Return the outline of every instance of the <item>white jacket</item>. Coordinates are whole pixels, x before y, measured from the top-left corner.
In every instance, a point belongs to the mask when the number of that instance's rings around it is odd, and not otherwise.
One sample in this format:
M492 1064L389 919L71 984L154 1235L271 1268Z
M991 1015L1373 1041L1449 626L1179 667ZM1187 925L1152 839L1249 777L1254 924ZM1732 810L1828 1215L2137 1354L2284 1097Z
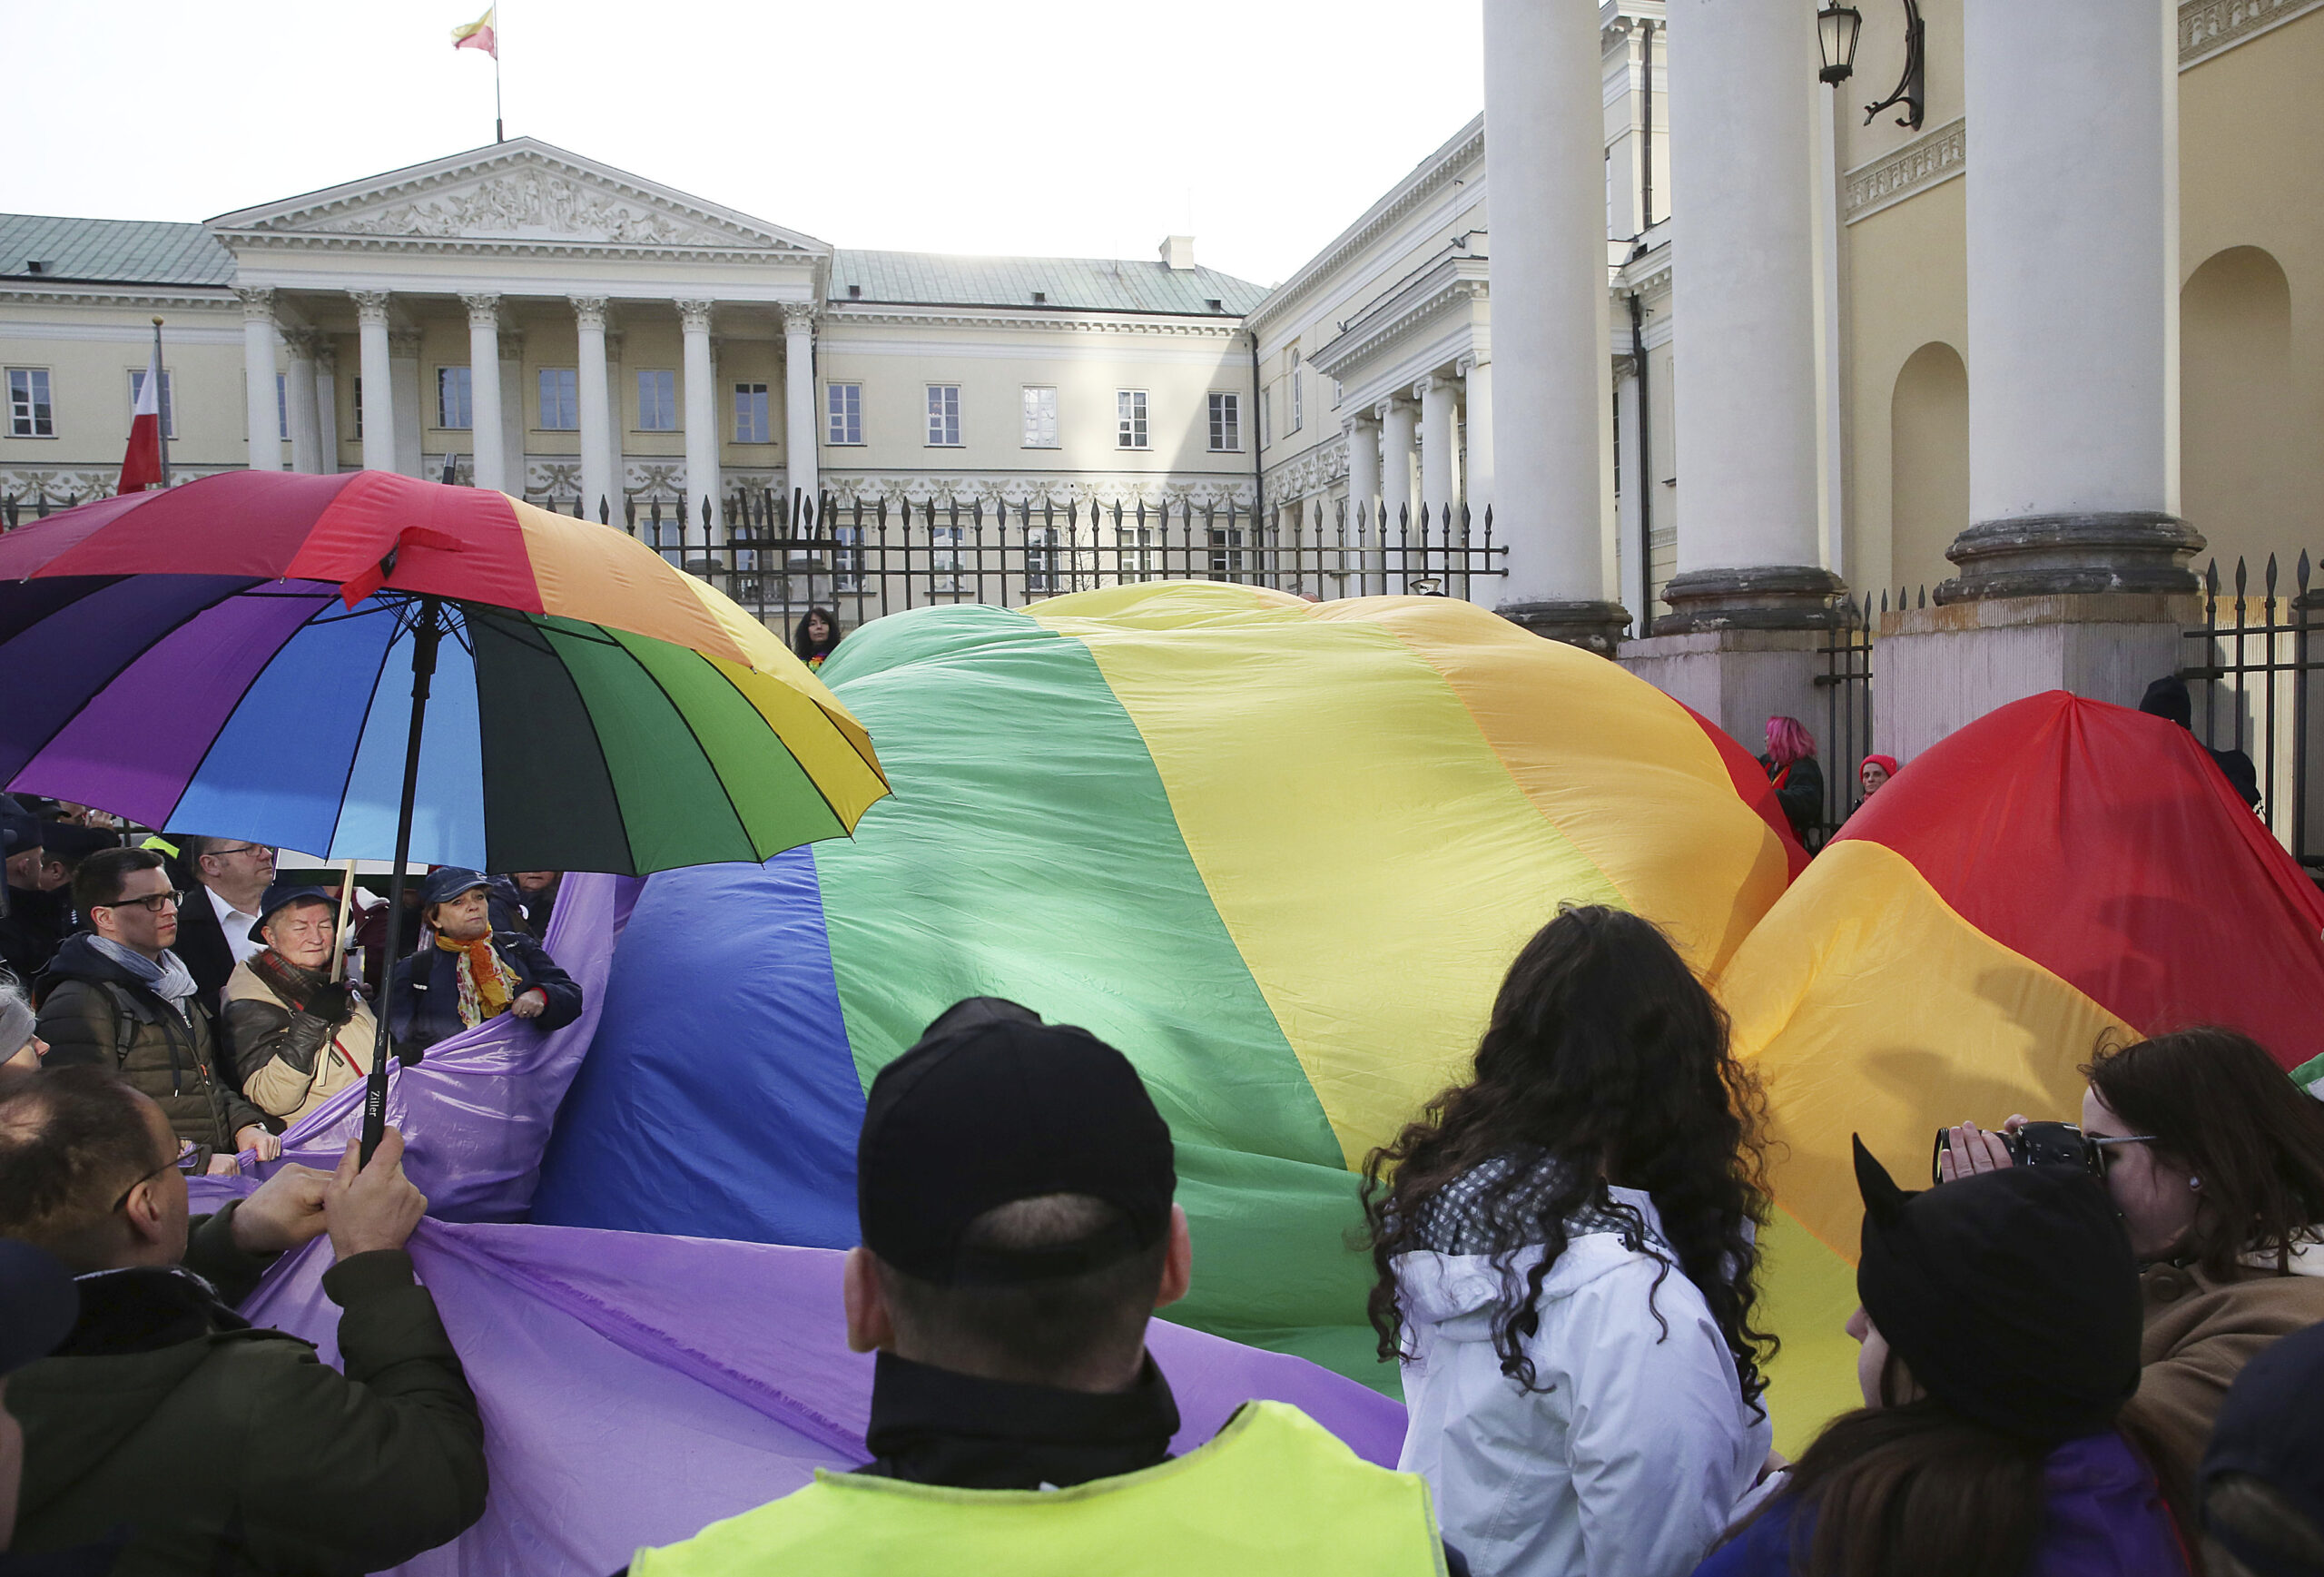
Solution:
M1430 1485L1446 1540L1464 1553L1477 1577L1687 1577L1748 1498L1771 1444L1771 1424L1745 1403L1733 1360L1699 1290L1675 1265L1626 1245L1620 1233L1591 1224L1573 1236L1542 1285L1538 1331L1522 1343L1541 1390L1528 1392L1502 1373L1490 1332L1502 1282L1488 1256L1408 1252L1393 1262L1414 1356L1402 1367L1409 1425L1398 1467L1422 1475ZM1659 1217L1644 1192L1610 1188L1612 1198L1634 1207L1659 1239ZM1521 1273L1541 1258L1538 1246L1516 1257Z

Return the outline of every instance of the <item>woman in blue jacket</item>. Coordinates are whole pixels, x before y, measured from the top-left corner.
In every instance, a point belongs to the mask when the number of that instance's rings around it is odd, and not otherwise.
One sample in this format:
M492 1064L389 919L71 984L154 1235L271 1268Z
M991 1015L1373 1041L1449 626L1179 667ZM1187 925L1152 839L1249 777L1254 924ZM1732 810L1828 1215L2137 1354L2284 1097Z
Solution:
M576 1019L583 1004L582 990L530 936L518 931L493 930L490 913L490 879L473 871L446 866L430 872L421 889L421 911L426 928L419 951L395 964L389 994L390 1031L400 1053L413 1060L428 1047L507 1012L551 1031Z

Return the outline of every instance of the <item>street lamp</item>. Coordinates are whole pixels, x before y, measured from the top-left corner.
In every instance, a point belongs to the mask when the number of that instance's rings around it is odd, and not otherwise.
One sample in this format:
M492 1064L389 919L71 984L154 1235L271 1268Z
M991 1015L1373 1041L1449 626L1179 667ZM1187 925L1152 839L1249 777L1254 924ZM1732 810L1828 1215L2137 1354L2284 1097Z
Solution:
M1823 62L1818 80L1835 85L1850 78L1862 22L1861 13L1854 6L1831 3L1819 11L1817 15L1817 35Z
M1883 110L1902 103L1905 112L1896 124L1916 130L1923 124L1924 102L1925 25L1918 9L1917 0L1903 0L1905 15L1905 64L1896 89L1884 100L1866 107L1866 126Z

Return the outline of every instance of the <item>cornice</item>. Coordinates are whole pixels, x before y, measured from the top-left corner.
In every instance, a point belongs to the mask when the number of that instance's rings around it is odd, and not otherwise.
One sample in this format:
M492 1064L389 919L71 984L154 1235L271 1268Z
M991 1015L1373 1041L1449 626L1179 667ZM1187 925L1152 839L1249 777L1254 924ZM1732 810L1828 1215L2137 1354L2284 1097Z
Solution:
M1846 172L1843 178L1843 211L1845 222L1850 224L1965 173L1965 117L1957 117L1890 153Z
M1472 254L1449 256L1353 320L1336 337L1308 357L1309 362L1326 376L1344 377L1350 367L1413 328L1452 307L1489 297L1489 259Z
M2324 5L2324 0L2181 0L2177 14L2179 64L2181 70L2198 64Z
M1450 183L1456 170L1482 157L1485 149L1482 112L1463 130L1383 198L1354 225L1282 284L1275 288L1246 317L1246 321L1256 329L1265 323L1315 281L1325 277Z
M757 248L613 242L548 237L534 238L449 237L340 232L285 232L241 230L212 231L240 260L245 256L275 253L428 254L463 256L567 258L606 261L643 261L790 265L812 274L823 261L811 252Z
M847 325L975 327L1038 331L1146 334L1179 338L1232 339L1243 331L1244 320L1229 319L1118 315L1053 315L982 310L970 307L949 309L885 307L872 303L832 302L822 320L825 331Z
M50 305L89 306L144 309L166 307L239 310L241 302L231 287L192 287L164 291L139 286L109 287L90 282L67 289L0 287L0 303L34 302Z

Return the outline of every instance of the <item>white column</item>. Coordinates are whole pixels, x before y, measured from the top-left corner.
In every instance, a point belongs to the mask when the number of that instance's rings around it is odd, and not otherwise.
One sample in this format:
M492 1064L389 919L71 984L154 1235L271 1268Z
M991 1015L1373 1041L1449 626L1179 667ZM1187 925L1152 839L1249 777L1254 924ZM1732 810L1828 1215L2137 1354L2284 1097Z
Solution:
M1392 536L1417 514L1413 497L1414 459L1418 407L1409 399L1399 394L1377 407L1383 431L1380 485L1385 527Z
M785 333L784 407L786 466L789 488L812 501L819 498L819 441L820 438L813 353L814 307L812 303L785 303L783 310Z
M308 475L323 472L315 360L316 333L310 329L283 330L281 336L288 350L285 388L286 404L291 447L291 470Z
M358 311L361 458L364 469L396 471L396 419L393 404L388 291L350 291Z
M681 317L684 340L684 408L682 412L686 472L686 529L700 530L704 498L710 501L713 540L720 540L719 466L721 438L711 342L712 301L705 300L681 300L675 302Z
M524 496L529 481L526 458L526 389L524 380L524 334L512 327L498 335L499 371L498 386L502 400L503 463L504 490L520 498Z
M580 435L582 513L592 520L598 518L602 503L609 508L614 487L611 449L612 429L608 410L608 382L606 347L606 297L570 297L578 331L577 379Z
M274 291L270 288L237 288L244 310L244 339L249 467L252 469L281 470L281 418L276 384L276 344L279 335L274 317Z
M1380 492L1380 429L1375 417L1367 413L1345 419L1342 424L1347 441L1349 539L1352 550L1356 551L1356 577L1349 592L1363 596L1376 588L1373 583L1378 532L1376 515Z
M338 347L331 336L317 332L315 349L315 382L320 474L337 475L340 466L336 378Z
M498 347L500 296L493 292L463 293L461 299L468 310L470 350L473 486L507 492L506 443L502 403L500 355Z
M423 425L426 412L432 408L435 390L421 389L420 357L423 337L419 330L391 330L388 336L390 380L393 390L393 468L405 476L419 477L423 467Z
M1457 497L1456 447L1454 418L1458 386L1452 377L1435 373L1415 386L1414 395L1420 401L1421 438L1421 501L1433 523L1441 527Z
M1508 570L1498 606L1528 627L1608 650L1621 626L1619 611L1605 601L1601 558L1609 512L1607 273L1601 61L1597 6L1580 0L1484 0L1485 126L1494 186L1491 285L1495 359L1509 362L1493 415L1493 463L1507 467L1508 488L1496 488L1496 541L1508 547Z
M1494 469L1492 362L1463 357L1456 369L1462 379L1467 468L1462 493L1479 529L1484 514L1493 500Z
M2175 7L2162 0L2046 0L2040 5L1968 0L1962 23L1969 180L1965 192L1971 527L1956 546L1972 551L1945 596L2079 591L2193 589L2175 560L2199 545L2178 514L2178 205ZM1688 379L1694 378L1694 301L1688 301Z
M620 527L625 525L626 477L625 454L626 389L623 365L625 333L609 321L606 331L608 444L613 487L610 500L609 523Z
M1812 32L1789 7L1733 0L1676 0L1669 16L1675 45L1668 70L1672 157L1672 210L1685 232L1675 249L1673 295L1685 302L1685 376L1675 384L1674 420L1685 451L1689 482L1677 504L1677 573L1665 594L1674 612L1657 632L1816 624L1837 582L1821 567L1810 113L1819 103Z

